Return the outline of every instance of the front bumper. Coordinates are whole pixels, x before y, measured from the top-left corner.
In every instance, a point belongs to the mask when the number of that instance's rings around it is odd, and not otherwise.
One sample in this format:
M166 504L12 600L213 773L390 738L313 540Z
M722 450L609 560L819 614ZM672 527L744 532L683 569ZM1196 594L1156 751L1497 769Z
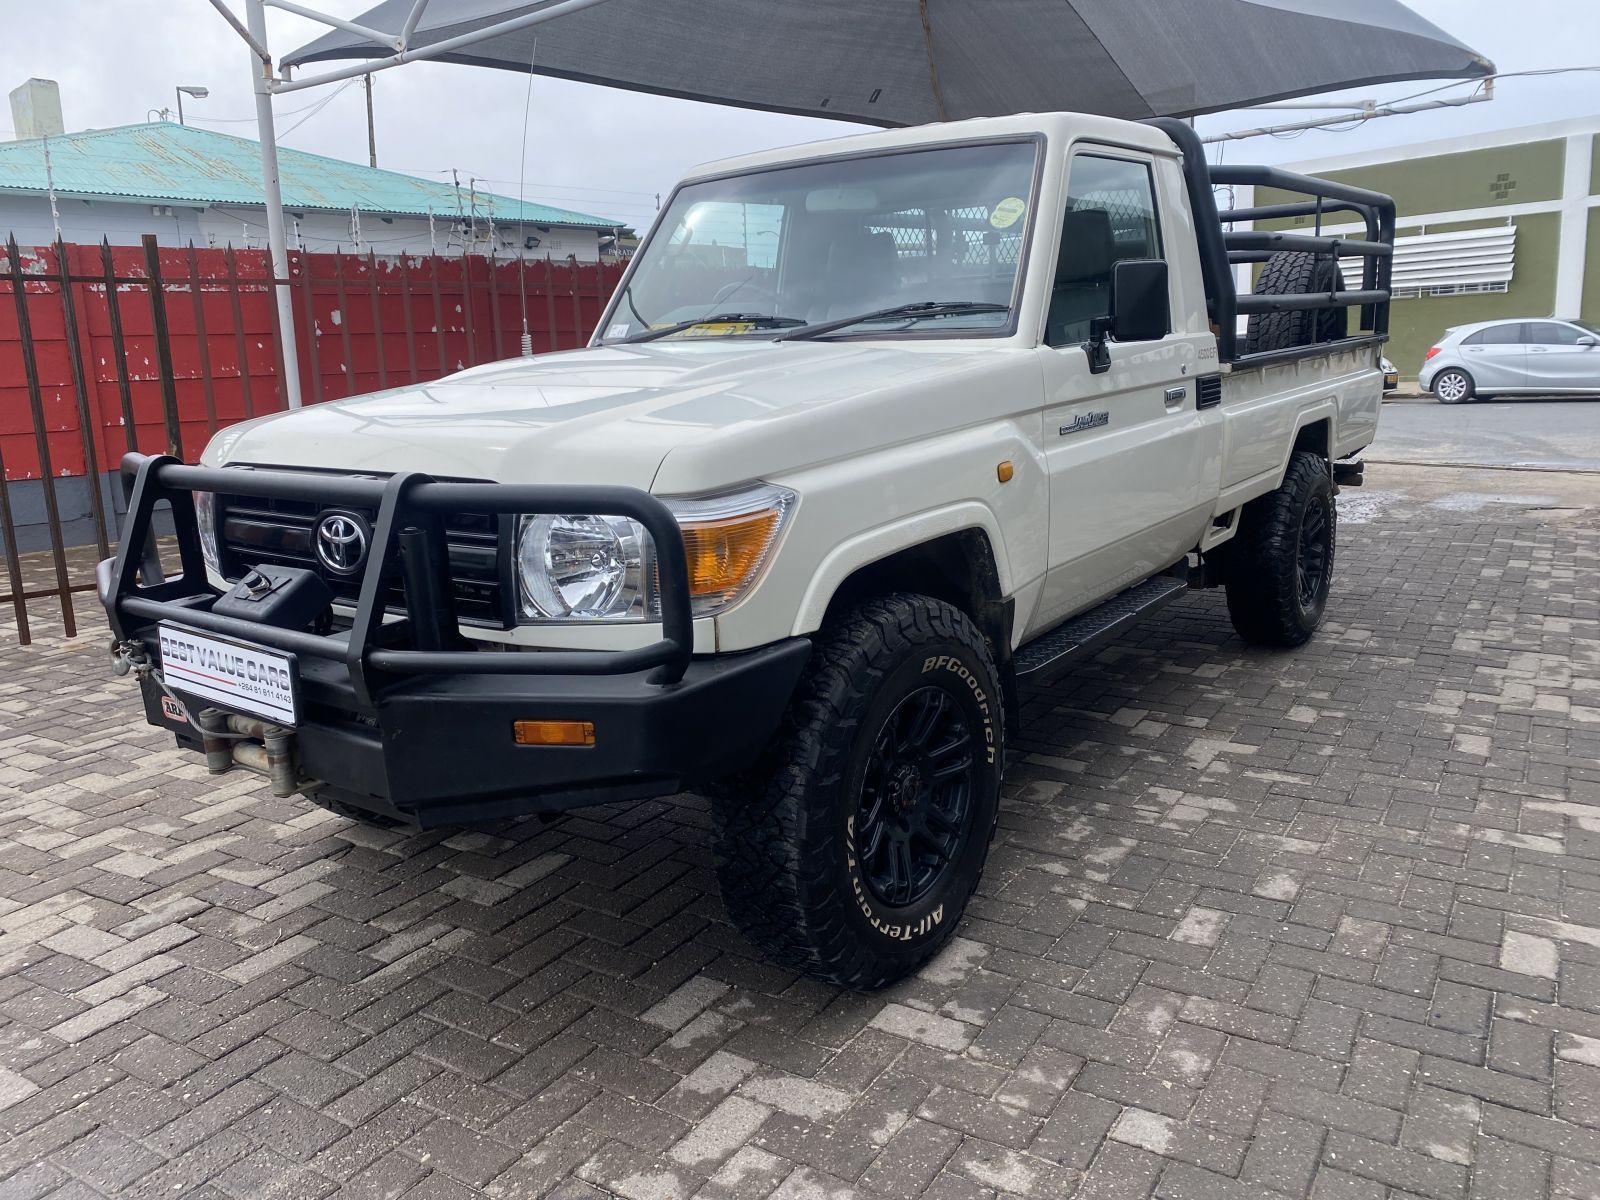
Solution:
M751 652L693 659L679 682L670 686L651 685L644 676L514 676L461 673L398 682L378 692L372 717L360 716L348 676L338 664L301 660L303 715L292 740L301 787L329 800L427 827L554 812L592 804L670 795L690 783L717 778L748 767L773 734L809 655L810 641L799 637ZM594 727L593 746L515 745L511 726L521 720L585 721ZM203 753L201 735L185 721L168 713L161 685L148 675L140 680L148 722L172 730L181 746ZM212 704L172 687L192 715Z
M101 565L99 588L122 658L138 665L148 721L173 731L181 745L201 751L229 744L206 738L170 701L172 692L190 717L224 708L161 677L158 626L163 621L293 654L298 670L300 717L292 731L264 744L281 759L286 746L293 790L426 827L557 811L588 804L664 795L747 767L772 737L810 653L810 641L799 637L741 654L693 658L687 575L676 522L659 500L631 489L526 487L494 484L444 484L414 475L385 479L299 478L292 473L191 468L169 458L128 457L123 472L132 479L128 519L118 557ZM438 513L464 511L501 513L586 511L633 517L648 527L658 547L664 637L654 645L622 652L548 652L486 648L459 638ZM218 593L207 583L191 492L243 489L265 496L315 491L328 504L368 503L378 512L358 607L349 627L318 633L241 620L210 611ZM588 721L592 746L517 745L514 721ZM183 573L169 580L148 554L152 515L161 500L171 506ZM403 616L379 608L401 583ZM228 769L236 757L225 749L217 769Z

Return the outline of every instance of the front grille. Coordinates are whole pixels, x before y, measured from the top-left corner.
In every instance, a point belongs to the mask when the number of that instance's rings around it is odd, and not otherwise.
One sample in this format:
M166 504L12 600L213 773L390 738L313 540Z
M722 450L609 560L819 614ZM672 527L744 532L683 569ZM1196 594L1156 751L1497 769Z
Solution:
M218 495L217 499L222 573L230 582L239 580L253 566L268 564L307 568L323 578L339 602L355 605L365 568L345 576L327 569L315 553L316 524L329 511L358 513L373 525L377 513L357 507L319 505L315 501ZM463 513L445 518L449 563L458 617L463 623L500 628L511 628L509 536L502 538L502 522L496 514ZM404 612L404 588L396 568L387 590L385 605L390 612Z

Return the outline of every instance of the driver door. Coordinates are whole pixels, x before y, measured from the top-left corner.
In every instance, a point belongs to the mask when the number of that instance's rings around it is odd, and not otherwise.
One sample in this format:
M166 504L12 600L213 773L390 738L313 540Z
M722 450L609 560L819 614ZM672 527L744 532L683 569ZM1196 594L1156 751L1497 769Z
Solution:
M1182 206L1176 165L1123 149L1082 148L1072 156L1054 289L1041 356L1045 390L1043 433L1050 484L1049 569L1032 628L1039 631L1175 563L1200 540L1214 502L1220 461L1220 411L1197 392L1200 362L1215 370L1216 342L1208 328L1179 329L1169 316L1168 333L1159 340L1122 344L1109 340L1110 370L1093 374L1085 346L1093 319L1111 314L1113 267L1120 260L1161 258L1185 245L1181 233L1163 240L1160 200ZM1169 311L1179 313L1177 271L1169 284ZM1171 183L1159 185L1164 167L1172 167Z
M1563 322L1527 322L1527 387L1555 392L1600 391L1600 349L1594 336Z

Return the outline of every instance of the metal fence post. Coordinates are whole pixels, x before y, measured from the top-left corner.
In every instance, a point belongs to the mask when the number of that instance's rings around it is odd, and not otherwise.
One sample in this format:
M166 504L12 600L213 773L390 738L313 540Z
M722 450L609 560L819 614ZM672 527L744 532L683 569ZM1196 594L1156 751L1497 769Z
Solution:
M66 244L58 239L54 246L65 334L69 350L69 362L72 374L93 518L95 523L97 549L102 559L110 556L108 527L101 487L102 482L97 445L99 430L89 396L87 374L84 367L83 352Z
M352 350L348 301L345 279L346 256L337 249L333 255L335 270L336 298L343 355L344 396L356 395L355 380L355 367Z
M169 330L156 235L146 234L141 237L148 275L156 351L169 453L180 460L184 459L180 416L177 401Z
M200 373L204 391L208 435L214 435L218 429L213 379L203 293L196 249L191 239L187 249L187 264Z
M101 260L113 349L113 355L124 427L124 436L127 452L138 453L136 421L132 403L123 326L120 312L119 283L115 273L112 251L108 239L103 239L101 245Z
M306 342L307 359L312 385L311 403L321 403L323 399L323 388L319 352L320 337L315 316L314 280L312 270L313 260L310 255L302 252L300 258L300 292L303 300L307 335Z
M18 246L13 235L8 238L7 250L23 365L39 463L39 471L59 601L66 634L70 638L77 634L52 464L29 309ZM8 543L16 541L13 528L9 533Z
M9 486L2 448L0 451L0 536L3 536L7 574L10 588L9 599L17 622L19 640L22 645L31 644L31 636L20 559L16 538L16 530L10 500ZM15 262L15 249L11 253Z

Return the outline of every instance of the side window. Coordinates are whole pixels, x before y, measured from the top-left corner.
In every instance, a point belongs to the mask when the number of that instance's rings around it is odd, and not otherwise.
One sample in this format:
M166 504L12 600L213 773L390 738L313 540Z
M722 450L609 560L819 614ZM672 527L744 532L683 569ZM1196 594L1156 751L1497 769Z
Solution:
M1524 343L1523 331L1524 327L1522 323L1510 323L1490 327L1473 333L1463 340L1464 345L1515 345Z
M1145 163L1090 154L1077 154L1071 162L1061 242L1047 322L1046 343L1052 346L1074 345L1088 340L1093 319L1110 315L1112 270L1116 261L1162 257L1162 250L1151 168Z
M1527 343L1537 345L1575 346L1581 334L1576 328L1555 322L1528 323Z

